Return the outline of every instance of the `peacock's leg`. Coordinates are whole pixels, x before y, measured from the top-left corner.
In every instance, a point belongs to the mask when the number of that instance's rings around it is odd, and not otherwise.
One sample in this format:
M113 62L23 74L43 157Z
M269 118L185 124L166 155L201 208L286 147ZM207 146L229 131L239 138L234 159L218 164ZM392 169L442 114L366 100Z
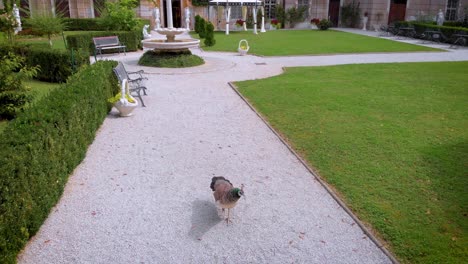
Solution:
M229 217L230 219L230 208L228 208L228 216L226 220L226 221L228 225L230 221Z

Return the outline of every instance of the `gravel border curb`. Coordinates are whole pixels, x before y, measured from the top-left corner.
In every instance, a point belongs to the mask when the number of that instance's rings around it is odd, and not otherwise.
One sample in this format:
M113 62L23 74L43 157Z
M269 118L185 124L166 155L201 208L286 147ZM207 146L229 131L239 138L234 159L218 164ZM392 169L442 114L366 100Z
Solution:
M361 229L391 261L395 264L399 264L399 262L396 258L379 240L360 220L339 197L334 191L307 163L289 144L269 123L255 108L239 91L236 85L231 82L228 82L229 85L234 91L263 122L277 137L288 149L301 163L313 176L325 189L331 196L340 206L357 224Z

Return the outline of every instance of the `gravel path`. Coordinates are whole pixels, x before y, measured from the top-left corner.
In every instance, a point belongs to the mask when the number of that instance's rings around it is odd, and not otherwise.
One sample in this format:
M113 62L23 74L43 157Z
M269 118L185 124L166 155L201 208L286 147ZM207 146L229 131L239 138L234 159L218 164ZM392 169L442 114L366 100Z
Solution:
M161 69L140 67L135 64L142 52L111 56L124 62L128 69L144 69L147 74L149 93L144 99L147 107L136 109L133 118L118 118L115 109L111 112L100 129L84 160L70 178L60 202L56 205L36 236L30 241L18 258L18 263L274 263L391 263L390 259L375 244L290 151L230 87L227 82L231 81L261 78L281 74L283 66L318 65L411 61L468 60L467 49L442 53L378 54L268 58L249 56L242 57L232 53L211 53L195 51L206 59L207 63L199 67L183 69ZM209 184L213 175L224 175L236 185L245 184L246 199L241 199L233 212L233 223L227 226L217 214Z

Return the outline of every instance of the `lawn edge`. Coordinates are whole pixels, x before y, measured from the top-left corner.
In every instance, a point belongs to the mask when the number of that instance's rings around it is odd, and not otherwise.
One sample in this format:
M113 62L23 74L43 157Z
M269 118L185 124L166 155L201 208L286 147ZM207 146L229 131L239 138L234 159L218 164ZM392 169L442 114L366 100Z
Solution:
M255 107L249 102L247 98L242 95L238 89L238 87L232 82L228 82L228 84L232 89L247 105L278 138L287 148L313 176L315 180L317 180L340 206L357 224L361 229L371 240L393 263L398 264L400 263L394 255L385 247L384 243L377 238L372 232L353 212L342 200L335 190L323 179L315 171L293 148L289 143L280 133L275 130L261 113L257 111Z

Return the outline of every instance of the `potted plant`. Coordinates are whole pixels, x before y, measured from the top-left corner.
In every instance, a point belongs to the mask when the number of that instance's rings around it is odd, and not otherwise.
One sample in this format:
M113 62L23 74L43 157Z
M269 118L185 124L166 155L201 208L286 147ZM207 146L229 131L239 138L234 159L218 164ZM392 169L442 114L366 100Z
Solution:
M121 92L120 92L113 97L109 99L108 98L108 102L112 103L117 110L119 111L120 115L120 116L125 117L130 116L132 115L132 111L138 106L138 103L135 98L132 97L129 92L127 79L124 79L122 83Z
M280 29L281 27L281 23L276 19L272 19L270 22L271 26L270 30L271 28L271 30Z
M237 30L241 30L243 26L244 21L241 19L237 19L235 25Z
M321 20L317 18L313 18L311 21L311 28L314 29L318 29L318 25L320 21Z

